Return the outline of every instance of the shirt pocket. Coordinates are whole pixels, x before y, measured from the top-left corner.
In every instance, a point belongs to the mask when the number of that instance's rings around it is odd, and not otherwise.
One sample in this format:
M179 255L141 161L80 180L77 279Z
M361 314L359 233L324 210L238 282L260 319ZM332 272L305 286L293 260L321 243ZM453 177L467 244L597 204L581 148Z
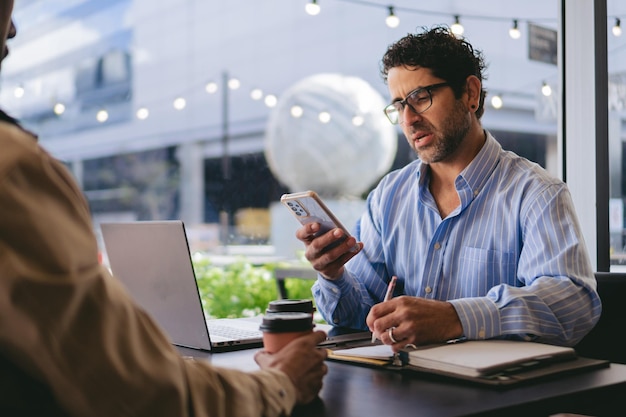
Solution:
M493 287L500 284L507 284L515 286L516 278L516 267L515 254L512 252L504 252L491 249L486 249L470 247L463 247L461 253L459 265L457 270L463 296L468 297L472 297L483 296Z

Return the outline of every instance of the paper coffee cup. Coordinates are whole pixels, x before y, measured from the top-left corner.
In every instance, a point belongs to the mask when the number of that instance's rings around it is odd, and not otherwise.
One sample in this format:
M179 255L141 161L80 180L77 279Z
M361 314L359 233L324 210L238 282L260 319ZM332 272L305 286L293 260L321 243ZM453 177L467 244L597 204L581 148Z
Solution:
M266 314L263 318L260 329L263 333L263 341L264 349L270 353L274 353L278 351L287 344L293 340L304 335L311 333L314 327L312 314L301 312L278 312L276 313Z

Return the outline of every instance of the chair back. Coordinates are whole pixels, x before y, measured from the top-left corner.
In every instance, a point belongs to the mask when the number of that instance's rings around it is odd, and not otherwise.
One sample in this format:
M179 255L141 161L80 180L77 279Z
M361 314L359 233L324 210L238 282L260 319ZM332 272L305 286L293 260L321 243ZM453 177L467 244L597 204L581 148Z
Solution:
M626 345L620 344L626 329L626 273L596 272L597 288L602 304L602 311L600 319L594 328L576 346L577 353L581 356L608 360L612 362L626 364Z

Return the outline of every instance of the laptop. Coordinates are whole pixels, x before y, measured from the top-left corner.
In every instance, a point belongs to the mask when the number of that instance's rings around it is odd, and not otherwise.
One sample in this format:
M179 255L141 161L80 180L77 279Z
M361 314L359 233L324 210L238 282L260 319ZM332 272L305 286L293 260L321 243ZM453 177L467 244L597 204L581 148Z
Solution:
M262 318L211 319L206 320L190 254L185 228L182 221L137 221L135 222L113 222L101 223L101 230L111 270L114 276L122 282L136 302L152 316L167 334L174 345L182 347L215 352L257 347L262 346L262 332L258 329Z

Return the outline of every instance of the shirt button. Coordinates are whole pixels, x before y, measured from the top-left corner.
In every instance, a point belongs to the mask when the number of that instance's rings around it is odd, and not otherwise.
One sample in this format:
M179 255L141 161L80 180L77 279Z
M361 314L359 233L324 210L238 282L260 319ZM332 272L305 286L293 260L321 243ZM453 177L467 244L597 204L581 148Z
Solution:
M478 332L478 335L480 339L484 339L485 337L485 331L486 330L482 329Z
M338 289L333 287L332 290L335 294L339 293L339 290Z
M434 248L437 250L441 248L441 244L438 242L434 244Z
M429 294L432 292L432 288L429 286L428 285L425 289L425 291L428 295Z
M479 190L477 189L473 191L474 196L477 196L479 194Z
M338 318L334 318L333 321L335 324L339 323L339 319Z

